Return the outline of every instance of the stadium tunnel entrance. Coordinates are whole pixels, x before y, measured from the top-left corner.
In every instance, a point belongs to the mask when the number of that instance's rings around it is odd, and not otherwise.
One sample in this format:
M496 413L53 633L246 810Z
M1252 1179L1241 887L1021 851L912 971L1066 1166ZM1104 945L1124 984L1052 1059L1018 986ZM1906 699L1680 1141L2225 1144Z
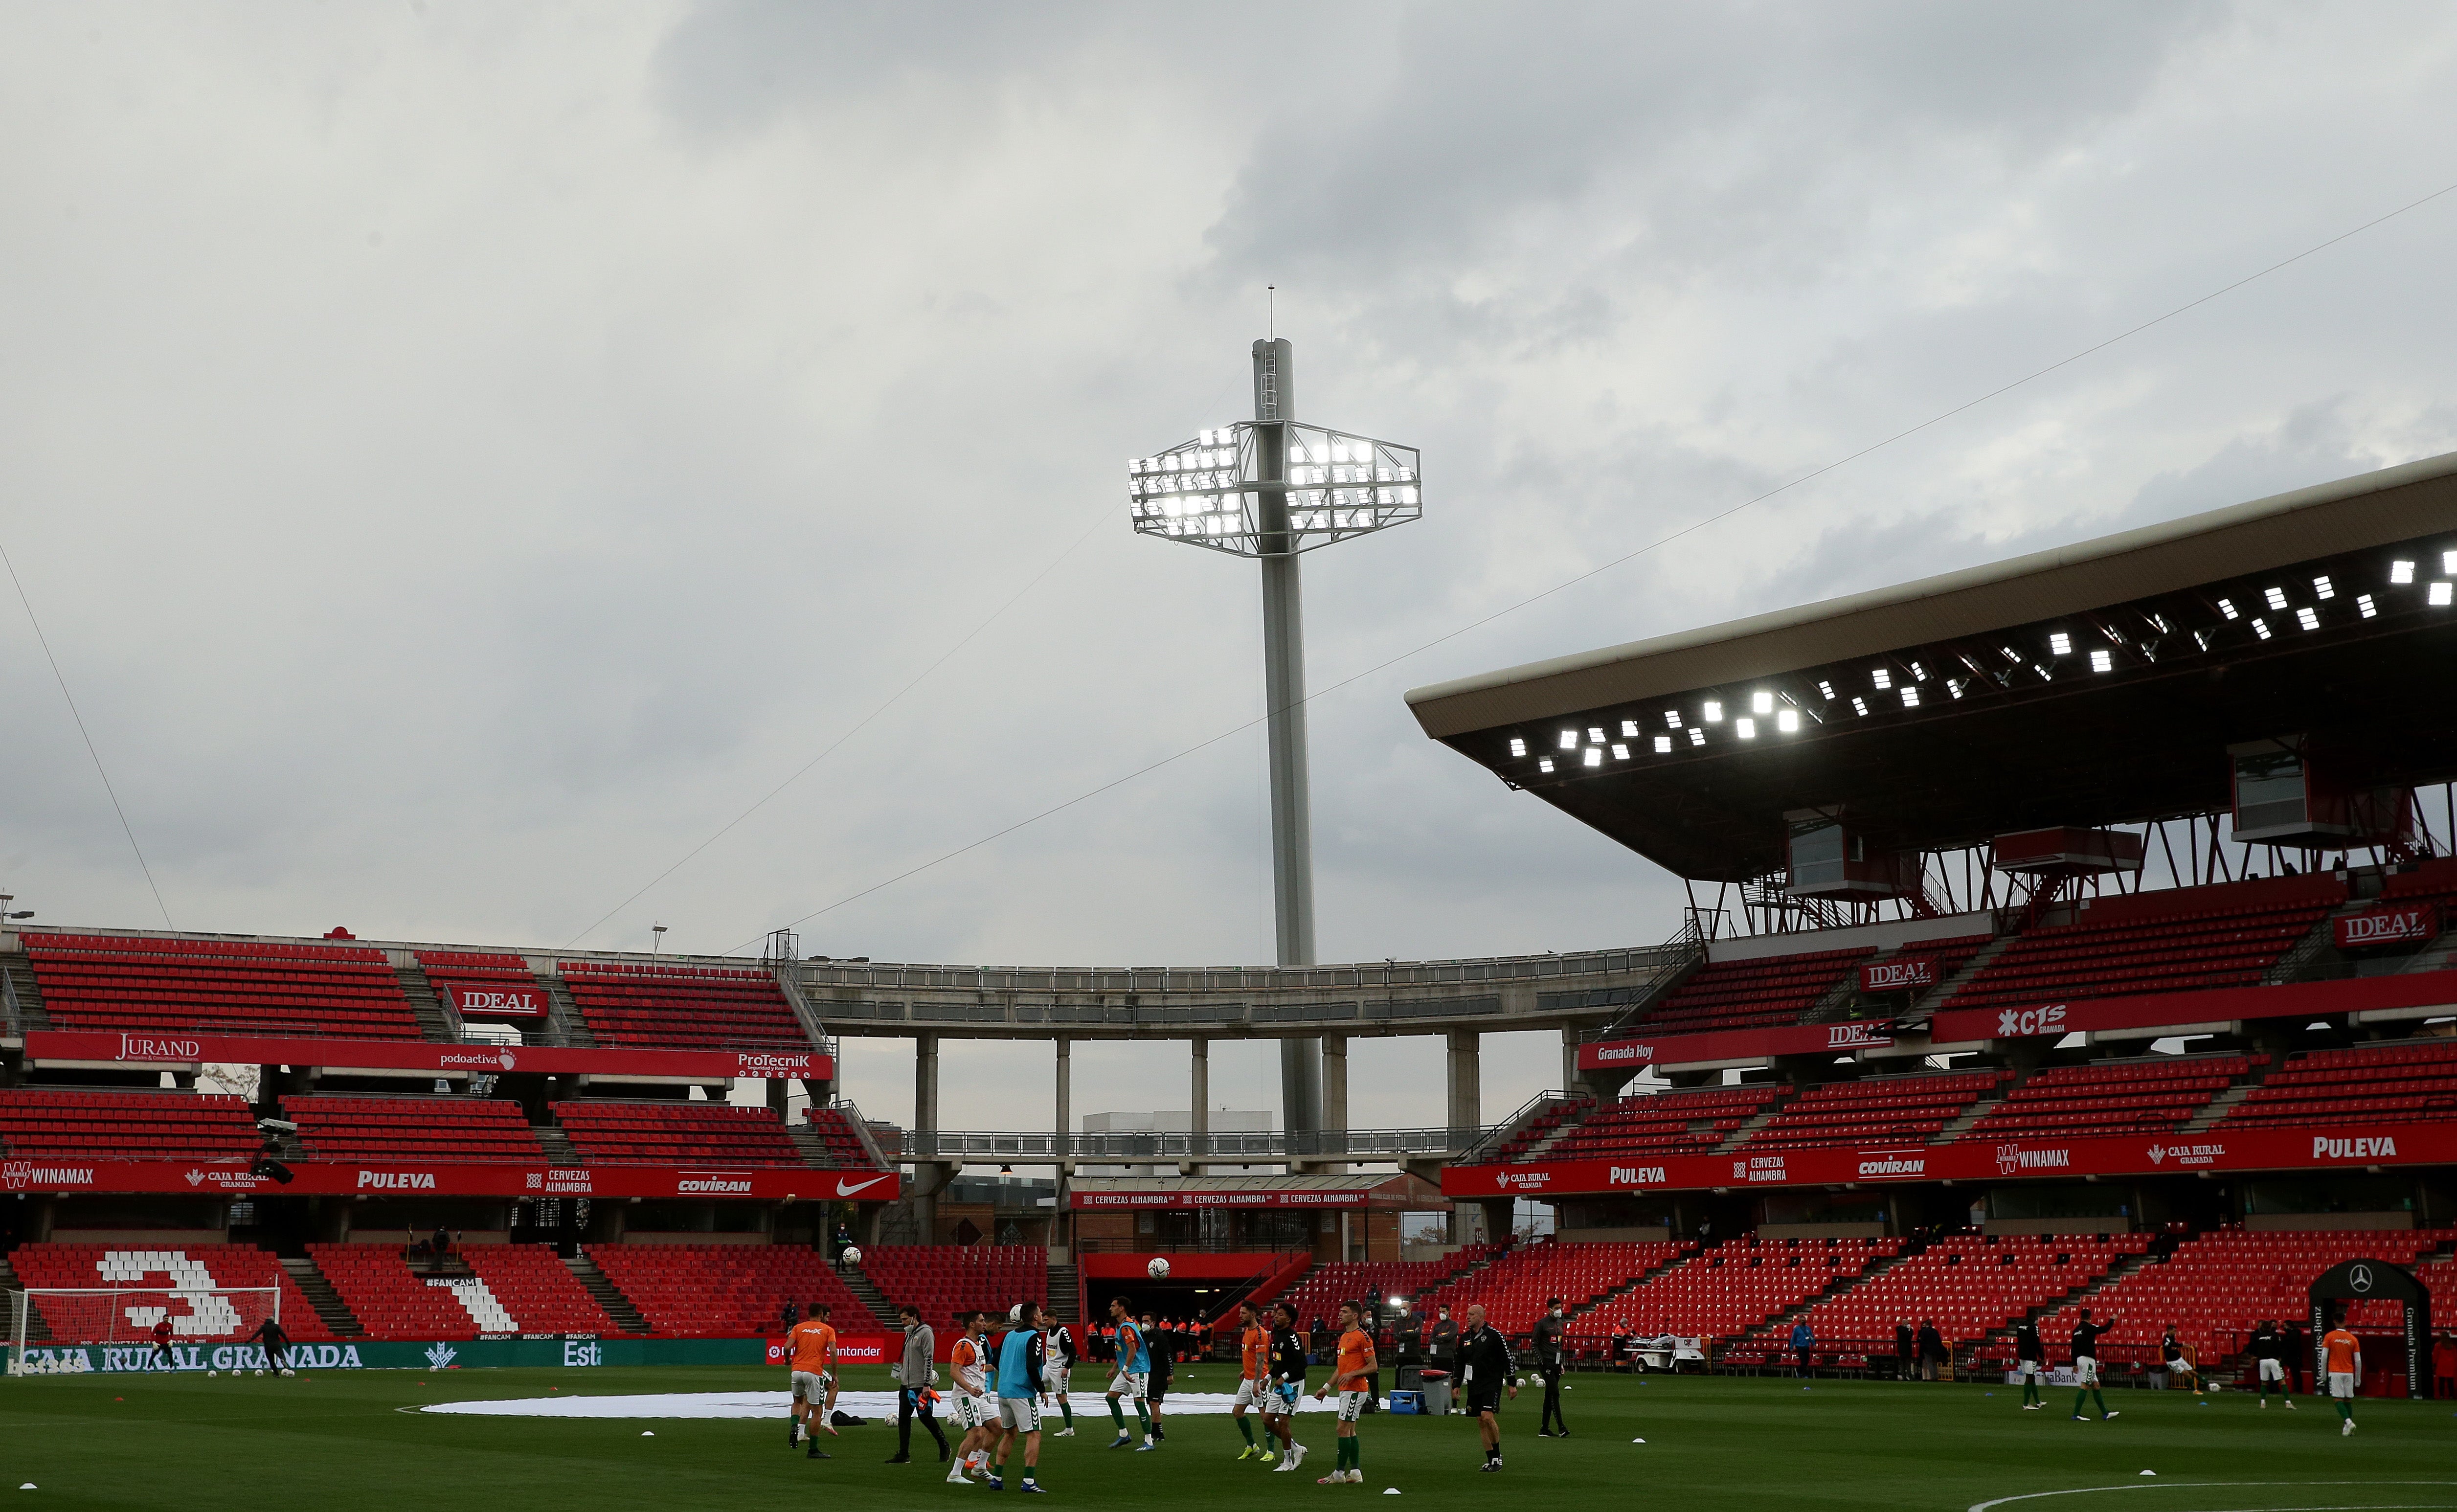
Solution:
M2309 1290L2311 1336L2316 1340L2342 1324L2364 1338L2366 1325L2376 1327L2376 1319L2353 1316L2364 1303L2396 1303L2401 1311L2396 1358L2402 1382L2390 1382L2392 1396L2402 1383L2403 1394L2412 1399L2427 1399L2432 1394L2431 1349L2429 1293L2413 1273L2401 1266L2377 1258L2358 1257L2335 1266L2314 1280Z

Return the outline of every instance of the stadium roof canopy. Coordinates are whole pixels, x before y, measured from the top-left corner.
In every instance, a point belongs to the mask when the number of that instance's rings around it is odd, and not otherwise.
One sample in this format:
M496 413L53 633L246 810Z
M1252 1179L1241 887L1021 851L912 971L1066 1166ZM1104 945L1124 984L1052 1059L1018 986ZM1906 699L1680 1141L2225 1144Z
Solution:
M1898 849L1951 850L2022 828L2137 822L2228 808L2231 744L2297 734L2328 743L2347 782L2425 784L2457 775L2457 454L2448 454L1962 572L1414 690L1406 696L1426 734L1682 876L1747 881L1783 869L1788 813L1848 813L1852 829Z

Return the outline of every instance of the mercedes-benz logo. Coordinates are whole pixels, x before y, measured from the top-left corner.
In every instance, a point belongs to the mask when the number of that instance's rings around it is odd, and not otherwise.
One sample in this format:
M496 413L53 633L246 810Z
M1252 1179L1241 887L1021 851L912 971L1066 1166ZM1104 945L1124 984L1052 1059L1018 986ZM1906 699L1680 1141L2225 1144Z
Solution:
M2367 1292L2373 1287L2373 1275L2367 1264L2357 1264L2349 1271L2348 1283L2351 1289L2359 1293Z

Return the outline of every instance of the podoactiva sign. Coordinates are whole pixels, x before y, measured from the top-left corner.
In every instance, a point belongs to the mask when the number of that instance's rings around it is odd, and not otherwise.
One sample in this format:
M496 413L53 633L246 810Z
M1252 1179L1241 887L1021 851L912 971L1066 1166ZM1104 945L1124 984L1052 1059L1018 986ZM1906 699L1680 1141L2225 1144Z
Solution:
M303 1376L316 1371L397 1369L428 1371L511 1367L581 1369L622 1366L767 1364L766 1340L759 1338L604 1338L588 1336L529 1336L519 1337L444 1341L367 1341L299 1343L290 1350L290 1367ZM150 1344L29 1345L17 1372L22 1375L239 1372L272 1369L262 1346L234 1342L174 1345L167 1365Z

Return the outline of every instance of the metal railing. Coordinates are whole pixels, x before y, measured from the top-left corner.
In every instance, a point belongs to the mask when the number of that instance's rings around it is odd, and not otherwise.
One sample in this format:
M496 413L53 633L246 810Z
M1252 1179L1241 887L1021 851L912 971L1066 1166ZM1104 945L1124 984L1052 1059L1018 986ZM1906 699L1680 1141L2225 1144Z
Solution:
M1000 1131L905 1131L906 1160L968 1161L1054 1161L1061 1158L1098 1164L1134 1164L1187 1160L1265 1163L1306 1158L1395 1159L1404 1158L1448 1158L1478 1142L1487 1131L1481 1125L1456 1129L1354 1129L1350 1130L1099 1133L1071 1133L1063 1137L1053 1132Z
M998 966L812 960L799 964L803 984L869 989L919 989L1037 993L1076 992L1230 992L1260 993L1358 990L1629 972L1647 968L1662 947L1638 946L1561 954L1411 962L1390 961L1325 965L1084 967L1057 966Z
M1538 1094L1515 1112L1488 1129L1476 1142L1459 1152L1456 1163L1461 1165L1491 1164L1498 1159L1497 1150L1532 1122L1557 1106L1567 1105L1592 1106L1597 1102L1592 1093L1549 1089Z

